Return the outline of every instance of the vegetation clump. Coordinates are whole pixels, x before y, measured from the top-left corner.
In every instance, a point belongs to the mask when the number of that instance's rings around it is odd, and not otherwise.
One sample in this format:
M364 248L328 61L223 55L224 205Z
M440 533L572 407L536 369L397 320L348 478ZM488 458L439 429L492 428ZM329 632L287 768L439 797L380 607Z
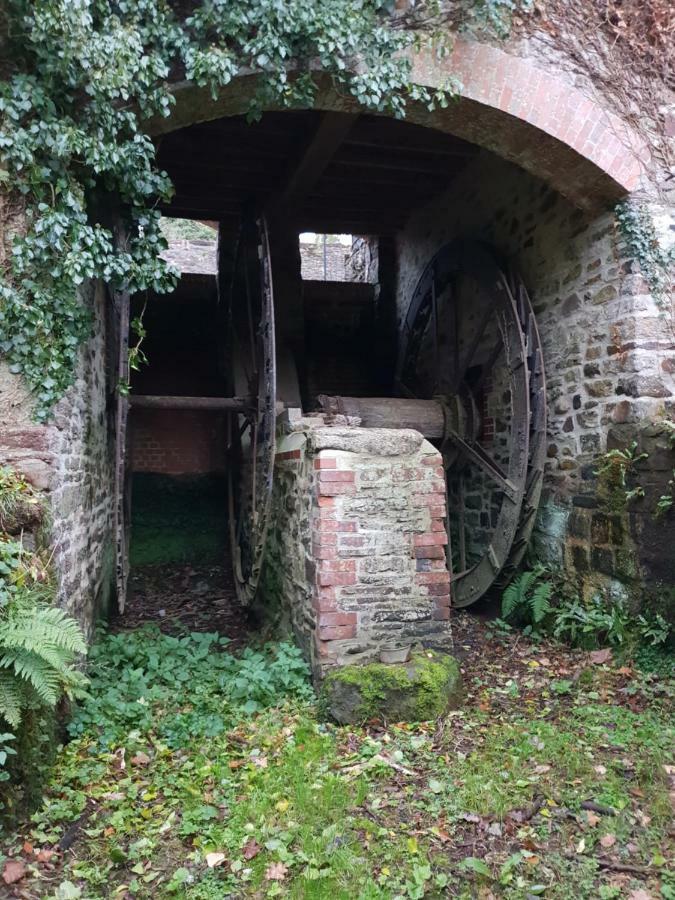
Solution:
M30 548L23 541L23 530L39 529L44 517L43 499L21 476L7 468L0 468L0 782L4 783L3 798L0 802L0 813L13 811L21 797L33 793L49 752L49 735L53 731L55 720L52 712L63 698L80 696L86 681L76 664L87 649L84 636L78 624L62 610L54 606L55 586L47 551L32 539Z
M451 708L457 706L461 697L461 677L457 661L451 656L427 650L413 653L408 663L391 665L380 663L342 666L328 673L322 686L322 704L332 717L341 724L358 723L375 720L420 722L439 718Z

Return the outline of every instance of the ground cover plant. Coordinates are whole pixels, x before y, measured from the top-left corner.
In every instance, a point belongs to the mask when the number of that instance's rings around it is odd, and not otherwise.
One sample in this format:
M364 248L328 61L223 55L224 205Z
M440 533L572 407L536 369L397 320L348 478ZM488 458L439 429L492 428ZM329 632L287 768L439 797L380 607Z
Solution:
M370 723L364 728L340 728L320 719L303 660L294 646L282 643L231 654L227 640L215 634L186 632L163 621L164 634L154 626L101 636L93 648L89 696L71 720L71 740L60 753L43 804L24 827L3 838L0 868L8 895L29 898L211 898L234 897L357 898L483 897L672 898L675 894L671 822L674 796L672 682L613 661L611 652L574 650L499 630L471 615L455 618L456 651L461 657L467 693L464 708L435 723Z

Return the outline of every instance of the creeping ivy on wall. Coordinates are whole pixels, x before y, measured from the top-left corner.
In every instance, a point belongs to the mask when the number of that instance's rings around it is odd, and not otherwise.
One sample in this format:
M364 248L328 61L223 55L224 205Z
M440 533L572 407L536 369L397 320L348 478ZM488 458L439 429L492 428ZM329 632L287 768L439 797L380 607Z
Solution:
M271 104L312 106L317 88L315 70L330 73L335 87L371 110L402 117L411 98L430 106L447 103L448 91L429 91L411 81L411 62L400 52L420 41L420 32L391 18L391 3L378 0L209 0L185 4L163 0L8 0L9 26L3 55L10 61L10 72L0 84L0 191L23 196L27 210L24 234L14 237L12 258L0 274L0 349L14 372L23 374L35 394L37 419L44 421L73 379L77 350L91 331L90 309L76 288L88 279L101 279L116 289L171 291L178 275L159 255L167 244L159 226L158 202L170 199L172 188L168 175L156 167L154 145L141 126L145 117L170 115L173 101L168 80L182 77L210 89L214 96L244 67L264 72L252 112ZM95 219L93 198L102 191L119 196L127 217L125 243L116 244L109 224ZM176 12L180 6L189 10L187 17Z
M673 272L675 268L675 246L668 249L663 246L659 239L653 219L646 205L627 199L616 205L615 214L621 232L625 238L631 254L638 263L655 301L662 313L670 312L673 280Z

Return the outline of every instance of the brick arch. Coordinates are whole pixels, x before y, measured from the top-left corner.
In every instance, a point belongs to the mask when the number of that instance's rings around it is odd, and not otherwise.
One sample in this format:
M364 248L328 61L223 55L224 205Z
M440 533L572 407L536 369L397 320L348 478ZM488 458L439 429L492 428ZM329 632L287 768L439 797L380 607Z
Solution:
M433 52L423 51L412 56L414 81L428 87L442 87L451 76L459 80L458 98L445 109L430 112L420 103L410 103L407 120L453 134L493 152L538 177L582 209L600 210L636 189L650 157L647 145L626 123L563 79L528 60L480 42L457 40L450 55L440 61ZM214 100L208 90L183 81L172 86L176 103L169 118L148 120L148 133L157 136L195 123L245 113L261 75L248 72L240 75ZM320 79L316 108L328 110L355 110L357 105L334 91L328 78Z

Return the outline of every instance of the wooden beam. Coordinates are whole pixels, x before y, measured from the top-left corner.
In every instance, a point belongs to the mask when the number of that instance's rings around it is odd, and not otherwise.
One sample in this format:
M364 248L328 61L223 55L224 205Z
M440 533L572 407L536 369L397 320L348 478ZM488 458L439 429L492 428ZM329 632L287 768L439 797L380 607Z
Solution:
M130 405L134 408L141 408L187 410L236 411L244 411L251 407L251 402L245 398L235 397L225 398L213 397L139 395L130 394L129 399Z
M290 173L284 185L270 200L266 210L268 214L277 214L288 210L292 205L297 206L308 193L313 189L332 160L336 152L357 120L359 114L331 112L327 112L322 117L315 133L303 153L298 163Z

